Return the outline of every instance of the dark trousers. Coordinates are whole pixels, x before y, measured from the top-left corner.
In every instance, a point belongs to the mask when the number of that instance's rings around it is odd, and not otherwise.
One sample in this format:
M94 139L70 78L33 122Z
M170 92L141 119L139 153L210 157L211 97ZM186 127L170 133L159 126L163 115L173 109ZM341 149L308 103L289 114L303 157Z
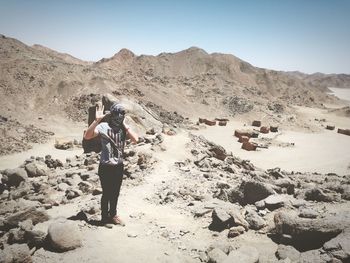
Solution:
M121 186L123 178L123 171L124 167L123 164L115 166L110 165L100 164L99 166L98 173L100 180L102 189L101 206L101 211L102 221L110 217L115 217L117 210L117 204Z

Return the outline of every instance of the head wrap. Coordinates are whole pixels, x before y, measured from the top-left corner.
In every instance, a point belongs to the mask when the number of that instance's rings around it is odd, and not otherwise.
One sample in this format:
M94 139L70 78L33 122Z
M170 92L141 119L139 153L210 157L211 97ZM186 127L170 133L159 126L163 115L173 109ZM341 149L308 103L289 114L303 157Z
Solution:
M114 103L110 108L110 114L111 112L110 120L109 124L111 128L115 130L119 130L122 127L125 116L125 109L122 105L118 103Z

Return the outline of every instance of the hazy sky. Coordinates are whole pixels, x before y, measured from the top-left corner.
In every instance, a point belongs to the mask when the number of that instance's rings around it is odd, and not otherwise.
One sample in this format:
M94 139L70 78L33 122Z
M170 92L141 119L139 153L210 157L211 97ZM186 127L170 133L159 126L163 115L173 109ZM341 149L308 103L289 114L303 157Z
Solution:
M250 1L190 0L108 1L22 0L0 0L0 34L16 38L29 45L37 43L61 52L65 52L82 59L94 61L111 56L122 48L128 48L138 55L143 54L156 55L162 52L176 52L194 46L202 48L209 53L216 52L233 54L255 66L280 70L298 70L309 73L317 72L332 73L350 73L350 0L262 0Z

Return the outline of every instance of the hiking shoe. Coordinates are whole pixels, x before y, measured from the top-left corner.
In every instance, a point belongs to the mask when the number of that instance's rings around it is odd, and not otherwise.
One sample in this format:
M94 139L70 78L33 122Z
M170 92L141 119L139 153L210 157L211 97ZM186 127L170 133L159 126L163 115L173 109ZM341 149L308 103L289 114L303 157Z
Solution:
M112 229L113 228L113 224L111 223L105 223L104 226L105 227L109 229Z
M112 223L116 225L125 226L125 223L118 217L120 216L115 216L111 218Z
M110 229L113 228L113 225L108 218L103 218L102 220L101 218L100 225Z

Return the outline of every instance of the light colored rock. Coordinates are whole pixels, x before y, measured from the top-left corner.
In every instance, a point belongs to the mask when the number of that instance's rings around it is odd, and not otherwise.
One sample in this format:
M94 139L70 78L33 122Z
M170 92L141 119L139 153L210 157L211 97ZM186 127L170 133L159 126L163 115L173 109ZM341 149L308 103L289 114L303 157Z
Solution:
M292 246L288 246L280 244L277 249L276 254L277 258L283 260L288 258L292 261L298 261L300 257L300 252L293 247Z
M218 248L214 248L208 252L208 258L209 258L208 262L211 263L220 263L224 262L224 261L227 257L227 256L222 250Z
M47 176L49 175L50 171L45 163L39 162L33 162L25 165L25 168L27 172L29 177Z
M65 251L72 250L82 245L81 235L78 226L73 221L59 220L61 221L56 221L52 223L49 227L48 232L48 240L53 249L59 252L63 252Z
M265 205L268 209L273 210L277 209L278 208L286 206L288 204L290 204L290 196L288 195L281 195L275 194L277 195L271 195L264 199Z
M12 244L14 245L6 246L3 251L0 251L0 262L3 263L31 263L32 261L29 248L26 244Z
M247 263L255 263L259 262L259 253L256 248L249 246L243 246L236 250L232 250L228 256L223 263L230 263L234 262Z

